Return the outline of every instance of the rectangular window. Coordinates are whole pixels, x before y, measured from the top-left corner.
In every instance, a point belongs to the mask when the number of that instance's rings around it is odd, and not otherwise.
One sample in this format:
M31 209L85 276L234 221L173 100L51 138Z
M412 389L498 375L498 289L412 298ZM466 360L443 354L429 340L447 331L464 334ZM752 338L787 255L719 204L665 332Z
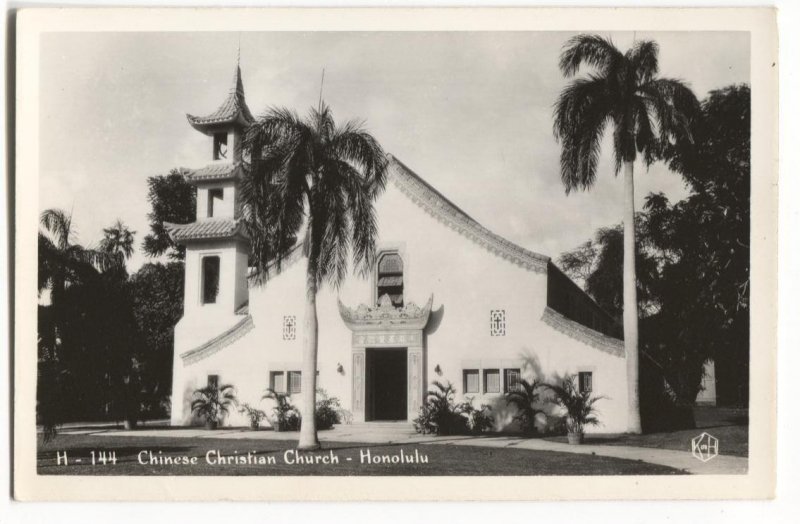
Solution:
M288 374L289 394L297 394L301 393L301 371L289 371Z
M592 372L579 372L578 376L579 384L579 390L580 394L592 392L593 381Z
M464 377L464 393L480 393L480 379L479 370L475 369L469 369L463 371Z
M520 389L520 384L521 376L520 369L505 369L505 388L504 390L506 393L518 390Z
M228 134L225 132L219 132L214 134L213 139L214 147L214 151L213 156L214 160L219 160L227 158L227 152Z
M500 369L488 369L484 371L484 393L501 393L500 380Z
M214 388L214 389L218 388L219 384L219 376L215 374L213 375L208 375L207 378L207 386L210 388Z
M207 216L210 218L215 216L215 208L218 209L220 204L223 200L224 192L222 188L208 189Z
M219 282L220 260L219 256L210 256L202 258L202 304L211 304L216 303L219 289Z
M270 372L270 388L274 391L278 393L286 393L285 374L282 370L277 372Z

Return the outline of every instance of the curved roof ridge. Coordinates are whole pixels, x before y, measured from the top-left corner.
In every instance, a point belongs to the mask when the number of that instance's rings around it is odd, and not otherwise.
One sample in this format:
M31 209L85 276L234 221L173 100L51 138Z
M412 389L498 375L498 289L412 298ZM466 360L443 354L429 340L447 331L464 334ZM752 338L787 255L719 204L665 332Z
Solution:
M185 366L191 364L203 359L217 352L231 344L242 337L254 327L252 316L248 314L219 335L200 345L192 349L180 354Z
M548 306L546 306L542 316L542 320L553 329L595 348L619 357L625 357L624 341L615 337L611 337L582 324L576 321L570 319Z
M421 177L392 155L388 155L390 160L390 170L391 178L403 193L435 218L460 234L469 238L489 251L527 269L541 273L546 272L550 257L526 249L491 231L479 223Z

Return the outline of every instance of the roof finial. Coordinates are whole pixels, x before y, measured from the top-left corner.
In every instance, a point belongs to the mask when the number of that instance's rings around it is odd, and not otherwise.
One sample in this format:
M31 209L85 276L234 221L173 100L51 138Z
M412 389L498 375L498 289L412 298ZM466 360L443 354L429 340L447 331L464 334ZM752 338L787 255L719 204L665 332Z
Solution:
M240 60L241 40L241 33L239 33L238 36L237 53L237 57L236 59L237 69L240 65Z

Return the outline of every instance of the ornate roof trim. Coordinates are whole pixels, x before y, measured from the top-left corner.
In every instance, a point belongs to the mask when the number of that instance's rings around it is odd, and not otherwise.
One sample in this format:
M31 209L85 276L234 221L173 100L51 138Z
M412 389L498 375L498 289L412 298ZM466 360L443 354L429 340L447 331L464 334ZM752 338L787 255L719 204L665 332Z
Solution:
M189 122L195 129L204 133L208 133L211 127L238 122L243 125L246 125L255 121L255 120L246 103L243 85L241 77L241 70L237 62L233 81L233 85L226 100L219 106L217 110L210 114L205 116L196 116L189 114L186 115Z
M220 163L210 164L202 168L191 170L187 170L185 177L188 182L196 184L208 182L212 182L237 179L243 175L243 168L240 162L235 163Z
M445 225L492 253L528 270L545 274L550 258L521 247L482 226L396 158L390 155L390 164L389 168L390 178L401 191L426 212Z
M373 331L391 329L414 330L422 330L427 325L432 307L433 296L432 294L426 303L422 308L411 302L400 308L395 308L389 300L382 299L378 306L370 307L362 303L355 309L347 307L338 299L338 305L341 318L352 331Z
M253 320L251 315L247 315L230 328L218 336L199 346L180 355L185 366L202 360L228 346L248 333L254 326Z
M164 227L174 242L181 244L193 241L228 239L240 238L244 240L248 239L244 224L241 220L229 218L206 218L187 224L176 224L168 222L164 222Z
M546 307L543 314L542 319L545 323L556 330L597 349L621 358L625 357L624 341L608 336L572 320L566 317L549 307Z

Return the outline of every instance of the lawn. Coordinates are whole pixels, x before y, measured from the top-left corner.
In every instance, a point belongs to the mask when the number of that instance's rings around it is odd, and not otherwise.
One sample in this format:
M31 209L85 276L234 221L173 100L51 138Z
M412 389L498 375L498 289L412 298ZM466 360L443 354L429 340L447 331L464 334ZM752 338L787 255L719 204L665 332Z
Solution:
M703 432L707 432L719 440L719 454L743 457L748 457L748 418L746 410L731 408L703 407L696 407L694 411L695 415L696 428L676 431L636 435L609 435L587 436L586 443L597 444L634 446L685 451L691 451L691 440ZM547 438L554 441L566 442L566 437Z
M38 443L37 472L43 475L337 475L428 475L432 476L461 475L473 476L482 475L654 475L683 474L680 470L642 462L590 455L468 446L411 444L385 445L325 442L323 450L298 457L294 455L295 442L258 439L190 438L174 437L127 437L63 434L48 444ZM426 463L364 463L362 457L368 453L371 459L400 456L401 450L404 458L426 457ZM99 464L100 452L115 452L116 463ZM210 451L212 460L219 462L218 457L233 457L230 464L209 464L205 457ZM57 453L62 456L66 452L68 465L57 465ZM95 466L91 458L91 451L95 452ZM317 462L298 464L299 460ZM150 452L156 463L150 463ZM332 461L335 456L337 463L324 463Z

